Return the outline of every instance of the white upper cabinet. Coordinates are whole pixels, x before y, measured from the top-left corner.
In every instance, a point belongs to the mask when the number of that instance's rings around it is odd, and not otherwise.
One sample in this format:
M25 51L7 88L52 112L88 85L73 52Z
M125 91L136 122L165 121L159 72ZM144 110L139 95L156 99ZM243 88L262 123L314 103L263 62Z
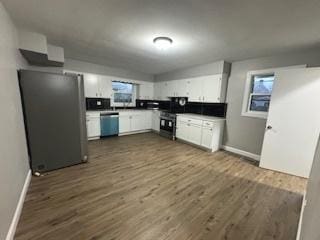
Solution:
M111 98L112 94L112 82L110 77L106 76L99 76L99 83L100 93L100 97L105 98Z
M225 102L225 99L227 87L227 75L221 74L217 74L219 75L212 75L193 78L187 80L187 96L189 97L189 101L200 102L215 102L213 103Z
M97 98L95 97L104 98L111 98L112 90L112 85L111 78L110 78L106 76L91 74L86 74L88 73L84 74L84 81L85 95L86 97L90 97Z
M186 82L186 89L188 100L188 101L197 102L201 102L202 100L202 83L200 79L198 78L195 78L191 79L187 79Z
M183 79L181 80L176 80L171 82L173 82L173 86L174 96L187 97L187 80Z
M220 102L221 82L221 75L215 75L211 76L204 77L201 79L202 89L202 97L203 97L202 101L205 102Z
M99 79L97 75L91 74L84 74L84 82L85 96L87 97L96 98L94 97L99 97L100 92L99 87Z
M166 81L168 82L163 82L162 85L163 90L162 91L162 100L168 100L168 97L173 97L174 95L174 85L173 81Z
M157 100L161 100L162 98L162 82L155 82L154 85L154 99Z
M142 83L144 84L139 84L138 98L141 99L146 100L150 100L154 99L155 95L154 94L154 84L152 83Z
M195 102L202 102L221 103L225 102L225 99L227 87L227 82L228 76L225 74L219 74L215 75L212 75L197 77L186 79L167 81L155 82L153 91L143 89L144 85L141 85L142 91L140 98L143 99L168 100L168 97L188 97L188 101ZM151 98L147 98L147 93L142 93L145 92L153 92L154 94Z

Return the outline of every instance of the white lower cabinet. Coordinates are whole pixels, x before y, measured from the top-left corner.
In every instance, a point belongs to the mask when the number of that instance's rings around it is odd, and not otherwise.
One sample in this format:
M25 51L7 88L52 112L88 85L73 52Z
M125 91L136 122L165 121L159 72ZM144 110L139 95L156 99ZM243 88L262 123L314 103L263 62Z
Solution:
M86 117L87 135L88 139L96 139L100 137L100 115L99 113L97 114L87 114Z
M189 142L190 142L194 144L199 145L201 144L201 127L202 129L201 125L198 125L188 124L188 128L189 134L188 132L189 138Z
M202 146L209 149L212 148L213 129L214 128L209 128L203 127L202 129L201 146Z
M131 130L131 117L132 116L128 115L119 114L119 131L120 135L122 133L130 132Z
M153 111L152 112L152 130L156 131L157 132L161 131L160 130L160 111L156 110L155 110Z
M144 116L145 118L143 119L144 127L142 128L147 129L152 129L152 111L146 111L144 112Z
M150 111L139 111L136 110L132 111L127 111L119 112L119 134L128 134L140 131L149 130L151 130L152 126L152 112Z
M219 118L201 116L201 115L189 117L186 115L177 115L176 138L177 138L205 148L209 149L213 152L219 150L222 141L224 124L224 119ZM204 119L200 118L203 117Z
M145 114L137 113L139 114L133 114L131 117L131 131L138 131L146 129L145 126L145 122L144 124L145 118Z

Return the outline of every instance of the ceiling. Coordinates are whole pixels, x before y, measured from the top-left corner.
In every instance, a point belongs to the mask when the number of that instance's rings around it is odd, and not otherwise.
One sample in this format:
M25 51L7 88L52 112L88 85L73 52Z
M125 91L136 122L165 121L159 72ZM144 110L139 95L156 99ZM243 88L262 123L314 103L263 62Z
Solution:
M220 60L234 61L317 47L320 46L320 0L314 0L151 0L26 0L1 0L19 27L38 32L46 35L50 43L64 47L66 57L115 67L119 67L146 73L157 74L177 69ZM156 36L167 36L173 39L173 46L168 50L163 52L156 49L152 41Z

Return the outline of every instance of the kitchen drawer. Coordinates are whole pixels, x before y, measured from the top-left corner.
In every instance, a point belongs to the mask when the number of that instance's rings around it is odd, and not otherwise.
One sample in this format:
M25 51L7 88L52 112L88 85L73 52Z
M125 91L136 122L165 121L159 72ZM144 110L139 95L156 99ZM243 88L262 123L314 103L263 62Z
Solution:
M188 123L189 118L184 117L180 116L178 116L177 121L184 122L184 123Z
M201 126L203 121L199 119L197 119L189 118L188 121L188 123L195 125L200 125Z
M178 118L178 122L179 121L186 123L192 124L195 125L200 125L201 127L202 123L202 120L198 119L183 117L184 116L179 116Z
M203 122L202 126L205 127L212 128L214 125L214 123L209 121L203 121Z

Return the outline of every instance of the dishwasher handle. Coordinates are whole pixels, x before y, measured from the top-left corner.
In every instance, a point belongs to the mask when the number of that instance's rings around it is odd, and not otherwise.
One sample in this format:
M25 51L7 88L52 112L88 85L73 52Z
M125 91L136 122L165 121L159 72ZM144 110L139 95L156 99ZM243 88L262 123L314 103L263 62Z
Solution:
M100 113L100 117L118 117L119 115L119 113Z

